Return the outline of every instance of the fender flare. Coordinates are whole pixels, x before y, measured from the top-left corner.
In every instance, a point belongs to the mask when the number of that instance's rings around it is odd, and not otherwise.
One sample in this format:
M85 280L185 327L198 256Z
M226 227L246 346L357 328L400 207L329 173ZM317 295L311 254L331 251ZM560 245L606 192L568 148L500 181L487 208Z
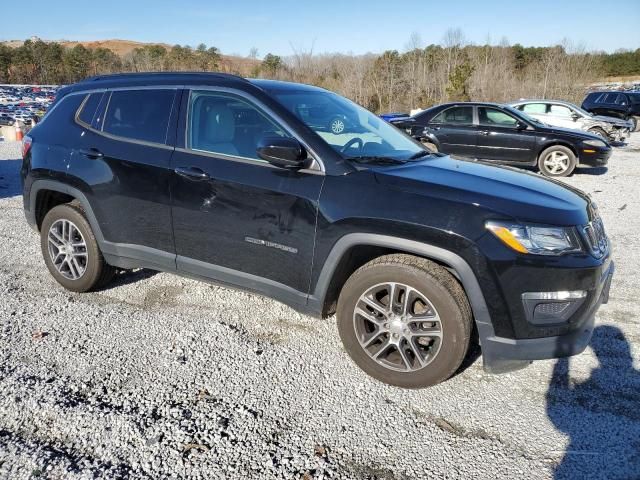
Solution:
M309 297L309 304L316 310L322 311L323 306L332 277L343 255L351 248L358 245L367 246L376 246L395 249L401 251L414 254L443 263L452 269L460 282L467 295L481 339L495 336L495 334L485 299L475 274L467 262L457 254L440 247L412 240L379 234L361 233L352 233L344 236L336 242L326 259L317 281L314 291Z

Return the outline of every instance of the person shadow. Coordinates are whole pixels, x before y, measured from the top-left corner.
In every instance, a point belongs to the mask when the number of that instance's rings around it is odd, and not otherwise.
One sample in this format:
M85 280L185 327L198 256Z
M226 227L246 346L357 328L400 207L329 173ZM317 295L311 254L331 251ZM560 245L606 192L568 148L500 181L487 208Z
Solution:
M555 469L554 479L602 479L606 478L627 479L640 479L640 371L634 369L630 346L623 332L618 327L605 325L596 327L590 345L596 355L599 365L591 371L589 377L584 382L570 378L570 358L561 358L556 363L546 397L547 415L556 428L569 437L569 444L564 452L564 457Z

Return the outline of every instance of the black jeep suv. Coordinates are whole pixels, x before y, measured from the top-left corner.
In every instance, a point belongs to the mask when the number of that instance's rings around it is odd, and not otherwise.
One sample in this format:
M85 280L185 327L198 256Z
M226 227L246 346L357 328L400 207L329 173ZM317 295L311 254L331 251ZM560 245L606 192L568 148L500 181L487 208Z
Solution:
M591 133L565 128L549 126L511 106L493 103L461 102L438 105L423 111L412 117L397 118L389 121L425 144L430 150L497 163L531 167L536 166L544 176L557 177L570 175L578 165L592 167L606 166L611 153L611 147L605 140Z
M224 74L168 73L164 74L129 74L92 78L61 90L53 107L25 139L22 171L24 206L28 222L40 232L42 255L51 274L64 287L77 293L99 288L112 278L115 269L148 268L226 284L273 297L301 311L320 317L336 313L339 333L349 355L363 370L379 380L404 387L429 386L450 377L460 366L477 331L487 371L500 372L520 368L532 360L579 354L590 341L596 310L607 298L613 268L607 239L595 205L584 193L530 173L458 160L426 151L422 145L354 103L320 88L282 82L245 79ZM299 113L307 104L334 110L359 121L339 134L307 122Z

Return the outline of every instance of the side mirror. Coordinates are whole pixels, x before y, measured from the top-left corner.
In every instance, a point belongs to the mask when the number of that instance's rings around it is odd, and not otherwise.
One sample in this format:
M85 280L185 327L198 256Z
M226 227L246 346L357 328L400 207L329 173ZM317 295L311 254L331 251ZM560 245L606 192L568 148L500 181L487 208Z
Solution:
M578 120L579 118L580 120L580 115L579 115L576 113L572 113L571 118L572 118L574 122Z
M257 148L257 155L262 159L267 161L271 164L281 168L296 170L304 168L307 162L307 153L303 146L296 140L292 138L275 136L264 136L259 142Z
M529 126L525 123L520 121L518 121L516 125L516 129L519 130L526 130L528 127Z

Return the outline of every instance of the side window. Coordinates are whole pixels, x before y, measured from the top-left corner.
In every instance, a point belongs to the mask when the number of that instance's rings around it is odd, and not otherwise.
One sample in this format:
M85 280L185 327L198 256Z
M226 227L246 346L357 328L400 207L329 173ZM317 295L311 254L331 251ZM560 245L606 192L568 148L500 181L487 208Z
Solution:
M610 93L607 93L604 99L604 103L613 104L615 104L618 96L618 93L614 92Z
M189 147L195 150L238 156L261 161L256 152L260 139L265 136L275 136L288 137L288 134L263 112L245 100L230 94L204 91L193 91L190 100L188 126Z
M98 106L103 95L101 91L100 93L93 93L86 96L83 102L77 115L77 119L86 126L91 126L95 114Z
M552 115L566 117L571 117L572 114L571 109L566 106L562 105L560 105L552 104L550 108L550 114Z
M454 107L446 109L437 115L431 122L436 123L465 125L471 125L473 122L473 107L469 106L462 106L458 107Z
M625 94L619 93L616 100L616 104L623 105L623 106L628 104L627 98Z
M599 94L595 94L594 103L605 103L605 101L607 94L605 93L601 93Z
M525 112L525 113L536 114L546 114L547 108L547 104L541 103L532 103L530 104L526 104L522 106L521 110Z
M483 126L494 126L515 128L518 122L517 119L506 113L501 110L489 107L479 107L478 110L479 120L479 124Z
M146 90L133 90L113 91L109 100L104 120L103 131L114 135L131 139L157 143L165 143L171 111L176 90L152 89Z

